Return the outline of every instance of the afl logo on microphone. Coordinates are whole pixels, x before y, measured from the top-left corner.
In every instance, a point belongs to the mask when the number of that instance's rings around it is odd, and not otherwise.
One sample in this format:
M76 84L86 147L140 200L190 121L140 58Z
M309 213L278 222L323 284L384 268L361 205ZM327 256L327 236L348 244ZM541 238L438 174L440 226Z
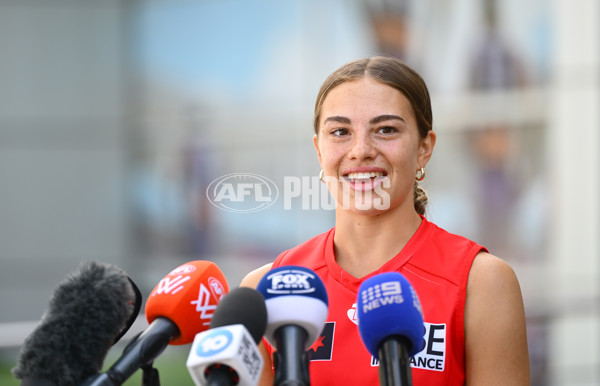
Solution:
M316 276L304 270L290 269L285 270L280 270L267 276L267 280L271 283L270 287L265 290L271 294L275 294L279 295L284 294L308 294L316 291L315 285L311 285L311 281L316 280Z
M231 343L233 339L233 335L230 331L223 329L218 329L213 332L208 334L197 344L196 349L196 354L201 357L209 357L217 354L226 349Z
M276 201L279 195L278 189L274 182L267 178L256 174L247 174L235 173L220 177L212 181L207 188L206 193L207 197L212 204L219 208L230 212L245 213L254 212L266 209Z
M213 277L208 278L208 283L215 298L219 300L224 296L226 291L222 283L217 279Z

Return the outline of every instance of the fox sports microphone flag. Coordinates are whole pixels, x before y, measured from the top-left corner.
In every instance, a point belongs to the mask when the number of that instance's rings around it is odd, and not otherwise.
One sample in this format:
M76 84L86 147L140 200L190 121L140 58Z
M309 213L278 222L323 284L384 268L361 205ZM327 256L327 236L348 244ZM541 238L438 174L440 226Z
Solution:
M179 329L180 335L172 340L169 344L174 345L182 345L192 343L196 334L209 328L213 314L219 302L229 291L228 285L225 276L214 262L198 260L183 264L174 269L163 278L155 287L148 297L145 310L146 317L149 324L158 317L166 318L173 322Z
M314 271L304 267L296 266L281 266L270 271L262 278L257 287L258 291L264 296L267 309L268 319L265 337L270 344L275 347L275 331L282 326L293 325L302 327L307 333L307 345L310 346L318 337L324 326L328 313L328 297L324 284Z
M367 349L375 358L379 359L378 349L381 343L387 338L394 336L402 336L409 344L409 355L413 356L422 350L424 342L423 338L425 331L421 304L413 287L403 275L397 272L389 272L376 275L364 281L359 288L357 303L358 324L360 335Z

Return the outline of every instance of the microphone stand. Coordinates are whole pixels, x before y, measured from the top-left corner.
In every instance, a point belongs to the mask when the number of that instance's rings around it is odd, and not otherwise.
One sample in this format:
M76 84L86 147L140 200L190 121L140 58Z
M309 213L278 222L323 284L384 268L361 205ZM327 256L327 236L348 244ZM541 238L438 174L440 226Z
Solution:
M177 336L179 331L176 325L165 317L157 317L147 328L133 339L125 348L123 354L106 372L88 378L79 386L117 386L121 385L136 371L146 365L151 365L156 357L161 354L168 345L173 336ZM158 385L158 373L153 374L146 371L146 379L142 379L154 386Z
M148 364L141 367L142 371L142 381L141 386L160 386L160 381L159 374L157 369L153 367L153 362Z
M412 386L412 381L409 356L408 353L406 340L397 336L393 336L383 341L379 347L378 352L380 362L379 365L379 376L381 386Z

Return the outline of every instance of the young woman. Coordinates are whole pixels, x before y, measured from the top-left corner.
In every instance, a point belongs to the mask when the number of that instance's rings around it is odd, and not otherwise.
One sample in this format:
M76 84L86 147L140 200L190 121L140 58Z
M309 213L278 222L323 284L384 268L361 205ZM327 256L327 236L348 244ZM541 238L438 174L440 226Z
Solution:
M426 195L417 183L423 179L436 142L429 93L423 80L415 71L394 58L374 57L350 62L331 74L323 84L316 100L313 141L322 170L321 175L337 202L335 227L279 255L274 262L249 273L241 283L246 286L255 286L270 268L285 265L300 265L314 270L324 282L329 296L329 312L323 347L311 347L313 359L310 363L311 385L375 385L379 382L377 366L362 343L354 315L358 288L365 279L382 272L395 271L402 273L414 287L421 301L426 329L424 349L412 361L412 377L414 385L529 385L529 363L523 302L518 280L510 266L473 241L448 233L427 220L425 216ZM261 344L267 362L262 380L265 385L272 384L271 364L267 349Z

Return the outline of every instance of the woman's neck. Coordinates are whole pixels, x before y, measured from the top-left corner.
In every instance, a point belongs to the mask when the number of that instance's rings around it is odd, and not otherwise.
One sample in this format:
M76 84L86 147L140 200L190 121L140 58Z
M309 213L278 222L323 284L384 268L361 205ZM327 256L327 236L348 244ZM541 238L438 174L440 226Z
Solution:
M336 261L345 271L358 278L362 277L378 269L401 251L415 233L422 221L421 217L412 208L406 214L389 212L379 215L368 215L343 211L336 214L336 229L334 239L334 250Z

